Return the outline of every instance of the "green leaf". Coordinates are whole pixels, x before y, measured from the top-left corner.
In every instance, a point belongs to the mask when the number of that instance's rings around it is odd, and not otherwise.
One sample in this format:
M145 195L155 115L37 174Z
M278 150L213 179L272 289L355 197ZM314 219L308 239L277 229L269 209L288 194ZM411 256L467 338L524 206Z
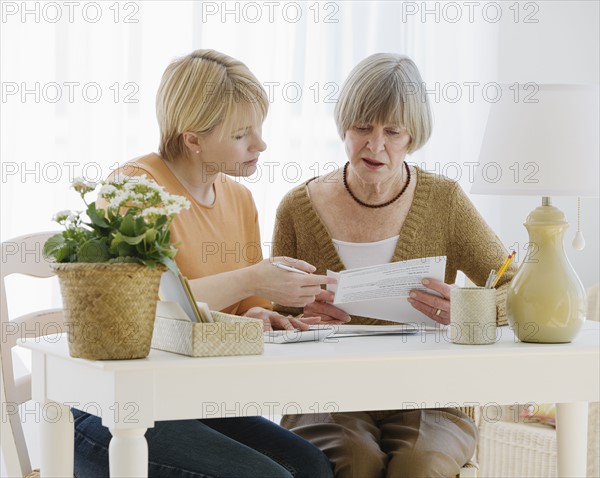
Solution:
M102 262L106 262L110 257L108 249L105 242L95 239L91 239L82 244L78 253L78 261L81 262L91 263Z
M129 256L125 256L121 257L117 257L109 260L108 262L111 263L135 263L140 262L142 261L138 258Z
M152 259L141 259L141 262L151 269L155 269L157 265L157 263Z
M50 257L54 257L57 251L62 247L65 242L64 236L60 233L52 236L46 241L43 247L43 253L44 257L48 258Z
M118 254L118 247L121 242L123 242L123 237L121 233L116 231L115 235L110 244L110 251L115 254Z
M166 224L168 219L166 215L160 215L156 220L154 224L154 227L158 229L159 228Z
M155 242L157 235L157 231L153 228L151 228L147 230L145 234L145 240L146 242L151 244Z
M124 257L133 256L135 255L135 247L131 246L125 242L120 242L117 247L117 249L115 253L120 257Z
M125 236L136 236L135 225L135 221L132 215L126 215L123 219L119 228L119 232L120 232Z
M55 251L54 256L57 262L75 262L76 260L75 249L74 245L64 244L62 247Z
M140 235L146 232L147 228L147 226L143 217L137 217L135 220L134 231L134 235Z
M119 210L115 208L107 208L107 216L106 216L109 222L109 223L114 224L112 223L117 223L117 224L121 222L123 217L119 214Z
M128 244L131 245L135 245L141 243L145 236L145 233L142 234L138 236L132 237L131 237L124 235L122 235L122 240Z
M86 212L88 216L91 220L93 224L101 228L109 228L110 226L106 220L104 216L104 209L97 210L95 203L91 203L88 207Z

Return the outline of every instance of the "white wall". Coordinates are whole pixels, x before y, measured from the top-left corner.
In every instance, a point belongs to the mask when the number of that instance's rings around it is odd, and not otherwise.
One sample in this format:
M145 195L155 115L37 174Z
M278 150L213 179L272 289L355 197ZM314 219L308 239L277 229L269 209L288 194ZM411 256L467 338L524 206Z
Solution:
M310 39L293 35L279 45L253 36L241 44L233 43L233 32L241 27L237 23L193 22L187 2L140 2L139 24L120 24L97 39L98 29L107 27L113 11L104 5L105 21L97 24L35 23L31 17L25 25L13 19L2 25L3 77L8 81L100 81L106 68L115 66L109 81L102 83L105 89L114 82L136 81L140 86L138 104L117 104L83 105L82 112L75 115L72 104L3 103L2 161L42 157L46 161L88 161L108 165L129 159L156 146L156 129L152 100L160 74L170 59L195 47L213 47L245 60L263 81L301 81L305 90L316 81L339 83L358 60L375 51L402 51L414 57L429 85L457 82L530 82L599 83L599 3L595 1L548 1L502 2L502 19L494 24L492 2L473 2L474 22L467 19L468 6L462 5L463 20L453 23L454 9L442 10L441 19L429 13L423 21L424 2L404 2L404 7L421 11L403 21L402 2L384 2L368 15L346 13L349 2L340 2L339 24L308 24ZM443 98L434 102L436 125L431 142L411 160L434 171L435 164L476 162L489 105L482 101L479 87L476 98L457 114L458 105ZM18 182L15 186L9 181L3 183L2 234L5 239L29 231L55 228L48 220L53 212L72 206L68 202L73 196L64 185ZM316 104L306 111L327 110L327 119L296 132L289 120L281 121L280 111L292 107L280 101L272 106L271 130L264 132L270 147L265 156L272 161L295 160L289 156L293 138L309 138L299 150L311 153L310 164L332 160L322 152L333 141L344 158L330 119L331 104ZM588 245L582 253L569 247L576 226L577 198L559 198L554 201L565 213L571 225L566 237L566 250L585 287L599 282L599 199L582 199L582 225ZM507 247L519 249L522 258L528 237L522 223L540 199L471 195L472 199ZM278 78L271 69L273 57L263 51L283 50L290 59L297 56L298 43L318 40L317 28L333 32L338 44L332 46L325 41L318 63L313 57L306 65L317 65L318 70ZM264 240L269 240L273 220L266 219L266 208L273 209L278 201L272 199L262 206ZM257 198L275 186L262 184L253 189ZM38 200L60 195L60 208ZM286 31L295 25L278 21L269 28ZM10 287L26 289L30 297L42 297L17 281ZM366 25L378 33L366 34L357 27ZM12 225L19 216L27 218L20 227ZM280 132L285 141L279 147L275 141ZM427 2L429 12L441 3ZM463 174L462 186L468 191L469 185ZM27 135L27 141L21 141L20 131ZM31 198L35 206L24 207ZM285 190L294 186L285 182Z
M511 84L516 82L599 84L599 1L544 1L540 2L520 2L518 11L519 15L517 22L517 9L508 10L499 23L498 64L498 82ZM599 282L600 259L599 224L599 199L582 198L581 227L587 243L586 248L579 253L570 246L577 227L577 198L553 198L553 204L562 209L570 224L565 237L565 248L568 256L586 288ZM528 213L541 203L541 198L513 197L472 196L473 201L485 212L485 217L508 248L514 243L521 248L521 257L524 257L524 246L529 239L523 224ZM565 168L569 163L568 158L565 158ZM539 21L533 24L526 19Z

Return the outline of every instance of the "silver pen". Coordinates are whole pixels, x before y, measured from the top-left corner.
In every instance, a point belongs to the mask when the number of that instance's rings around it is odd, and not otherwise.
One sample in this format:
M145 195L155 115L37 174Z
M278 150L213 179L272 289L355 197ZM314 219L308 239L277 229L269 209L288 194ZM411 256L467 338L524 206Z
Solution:
M292 272L303 274L308 274L308 272L301 270L291 266L289 266L280 262L272 262L272 265L280 269Z
M484 286L484 288L491 288L494 281L495 281L496 277L496 270L492 269Z

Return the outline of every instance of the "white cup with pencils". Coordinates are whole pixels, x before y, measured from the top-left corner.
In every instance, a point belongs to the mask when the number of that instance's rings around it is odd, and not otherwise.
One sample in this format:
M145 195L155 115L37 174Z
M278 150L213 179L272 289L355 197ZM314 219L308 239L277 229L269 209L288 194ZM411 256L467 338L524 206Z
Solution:
M451 341L456 344L479 345L492 344L496 342L496 289L481 287L466 287L462 288L452 288L450 304L451 312L451 323L449 327L449 336Z
M454 343L460 344L481 345L495 343L497 339L496 308L496 285L511 263L517 252L512 251L498 270L491 270L484 287L452 288L450 305L451 309L450 340Z

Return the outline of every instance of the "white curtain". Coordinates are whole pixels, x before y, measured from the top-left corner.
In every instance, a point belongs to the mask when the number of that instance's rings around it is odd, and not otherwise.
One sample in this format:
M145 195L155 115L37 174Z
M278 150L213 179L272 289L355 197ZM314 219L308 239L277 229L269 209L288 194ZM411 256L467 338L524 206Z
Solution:
M252 190L259 210L264 251L268 255L276 206L286 192L308 178L328 172L346 161L331 114L343 80L358 61L378 51L406 53L416 61L428 86L436 123L432 141L409 161L465 181L464 170L447 168L445 164L476 161L478 137L482 134L487 104L477 95L469 102L465 82L484 83L494 76L496 23L453 21L456 13L437 1L428 6L417 2L85 2L76 5L58 2L4 2L2 9L2 199L1 240L32 231L56 229L50 218L58 210L81 207L77 195L67 187L75 175L94 180L104 178L119 164L157 148L158 136L153 99L164 67L174 58L198 48L214 48L244 61L268 90L271 105L262 133L268 145L255 176L241 181ZM16 280L15 289L29 291ZM58 301L56 290L49 302Z
M463 163L476 160L488 105L482 95L482 86L471 86L474 98L469 98L469 83L483 85L495 78L497 23L480 20L481 12L475 11L474 21L469 21L467 6L460 2L180 2L139 1L124 2L4 2L2 6L2 83L1 144L2 178L1 240L32 231L56 229L50 218L58 209L82 209L76 194L67 187L74 175L96 180L106 177L118 164L157 149L158 133L154 110L154 96L164 67L174 58L198 48L214 48L244 61L266 87L272 104L262 132L268 145L256 175L241 181L252 190L259 210L264 251L268 255L276 206L286 192L308 178L329 171L345 162L345 155L332 118L334 104L343 80L356 63L371 53L383 51L405 53L415 60L429 89L435 120L432 141L408 160L458 179L468 189Z
M435 121L432 139L408 161L458 180L468 193L470 166L477 158L499 64L506 66L514 56L516 77L504 71L509 81L577 82L585 71L598 83L598 2L307 1L257 2L139 1L1 1L0 64L1 86L0 136L1 186L0 237L3 241L27 232L57 229L50 217L61 209L81 209L77 195L67 187L75 175L97 180L106 177L118 164L157 149L158 133L153 102L162 72L171 60L201 47L220 50L245 62L269 91L271 103L263 134L268 146L256 175L242 181L252 190L260 214L263 246L268 255L276 207L284 193L308 178L325 173L345 162L345 154L332 119L333 107L343 81L356 63L370 54L383 51L403 53L414 58L428 87ZM475 195L472 200L508 247L524 246L527 236L521 224L533 204ZM14 275L8 283L12 315L60 304L58 285L50 292ZM598 201L588 200L582 213L589 246L585 252L572 259L586 286L598 281ZM509 23L510 44L500 44L499 28ZM564 210L573 226L576 214L574 198ZM530 75L541 57L545 75L542 79ZM549 6L560 5L549 14Z

